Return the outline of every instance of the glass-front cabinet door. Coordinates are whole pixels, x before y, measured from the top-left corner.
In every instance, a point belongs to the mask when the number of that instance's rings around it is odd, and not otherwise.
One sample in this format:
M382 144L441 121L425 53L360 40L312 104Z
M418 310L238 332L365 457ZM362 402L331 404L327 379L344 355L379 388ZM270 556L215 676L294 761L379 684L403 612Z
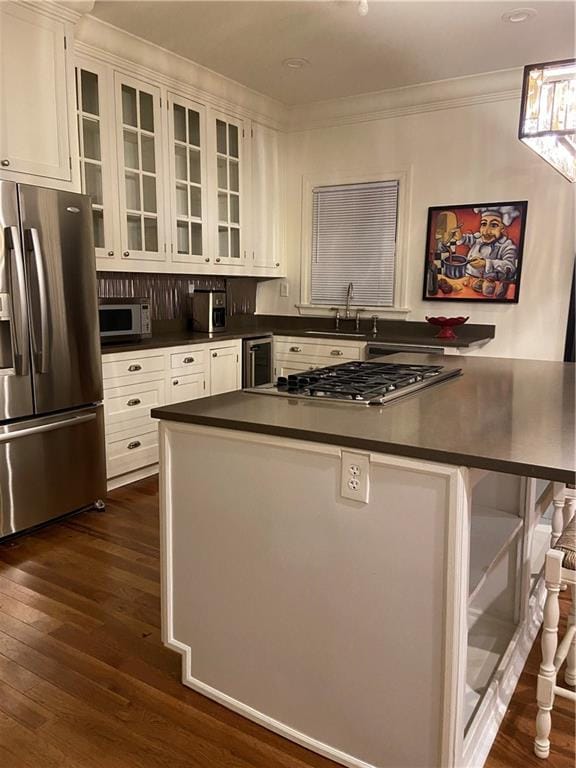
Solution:
M162 172L160 93L158 88L116 73L115 79L120 208L123 258L132 259L166 261L166 252L162 211L163 197L161 188Z
M116 176L116 164L110 136L111 122L109 71L96 64L79 59L76 63L75 71L76 85L76 103L82 192L91 196L92 201L94 242L97 258L110 260L117 256L115 240L117 213L117 197L114 192L113 180Z
M205 120L205 107L170 93L168 97L171 203L172 261L180 263L200 264L211 263L207 242L207 223Z
M213 159L216 184L214 193L216 213L215 234L215 262L230 265L242 265L246 262L243 247L243 209L242 187L244 170L242 149L243 143L243 122L217 113L211 113L211 124L214 150Z

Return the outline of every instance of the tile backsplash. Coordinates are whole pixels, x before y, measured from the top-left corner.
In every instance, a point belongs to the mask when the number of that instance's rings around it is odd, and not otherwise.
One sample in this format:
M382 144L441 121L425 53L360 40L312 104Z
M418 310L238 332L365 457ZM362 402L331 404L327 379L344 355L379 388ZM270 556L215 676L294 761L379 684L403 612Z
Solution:
M180 319L186 316L186 299L189 289L189 285L193 284L195 289L203 289L226 290L226 279L217 277L205 277L113 272L115 273L98 272L98 297L144 297L150 299L152 320L173 320Z

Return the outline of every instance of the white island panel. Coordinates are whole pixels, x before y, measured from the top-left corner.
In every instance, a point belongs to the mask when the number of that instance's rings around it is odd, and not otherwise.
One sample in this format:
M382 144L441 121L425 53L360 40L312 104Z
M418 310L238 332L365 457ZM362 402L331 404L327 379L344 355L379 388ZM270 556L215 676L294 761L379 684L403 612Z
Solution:
M341 449L333 446L167 422L162 423L165 570L164 577L164 640L185 654L183 682L299 742L351 766L427 767L452 763L460 706L453 706L464 694L464 681L454 682L453 669L465 643L467 590L463 573L456 583L463 584L461 599L454 599L453 586L454 551L466 546L467 519L458 520L457 504L465 497L464 475L456 468L376 454L370 455L370 496L368 504L341 498ZM444 711L450 695L452 712Z

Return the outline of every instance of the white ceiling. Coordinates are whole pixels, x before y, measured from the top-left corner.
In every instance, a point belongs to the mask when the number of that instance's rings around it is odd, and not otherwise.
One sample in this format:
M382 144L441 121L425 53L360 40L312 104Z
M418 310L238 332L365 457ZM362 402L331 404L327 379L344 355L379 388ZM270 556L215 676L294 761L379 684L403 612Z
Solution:
M570 0L500 2L495 0L369 0L369 13L364 18L357 13L357 0L262 0L258 2L241 0L155 1L97 0L92 15L181 55L288 105L300 104L507 68L575 56L575 4ZM522 24L502 23L501 16L505 11L527 5L537 11L537 16ZM282 66L283 59L302 56L311 62L304 70L292 71Z

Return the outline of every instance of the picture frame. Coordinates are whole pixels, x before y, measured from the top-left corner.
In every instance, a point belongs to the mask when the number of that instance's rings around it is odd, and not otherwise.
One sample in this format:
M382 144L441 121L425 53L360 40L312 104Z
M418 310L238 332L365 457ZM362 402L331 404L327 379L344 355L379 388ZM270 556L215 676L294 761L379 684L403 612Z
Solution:
M503 202L436 206L428 208L424 270L423 301L482 302L516 304L519 300L521 274L528 201L507 201Z

